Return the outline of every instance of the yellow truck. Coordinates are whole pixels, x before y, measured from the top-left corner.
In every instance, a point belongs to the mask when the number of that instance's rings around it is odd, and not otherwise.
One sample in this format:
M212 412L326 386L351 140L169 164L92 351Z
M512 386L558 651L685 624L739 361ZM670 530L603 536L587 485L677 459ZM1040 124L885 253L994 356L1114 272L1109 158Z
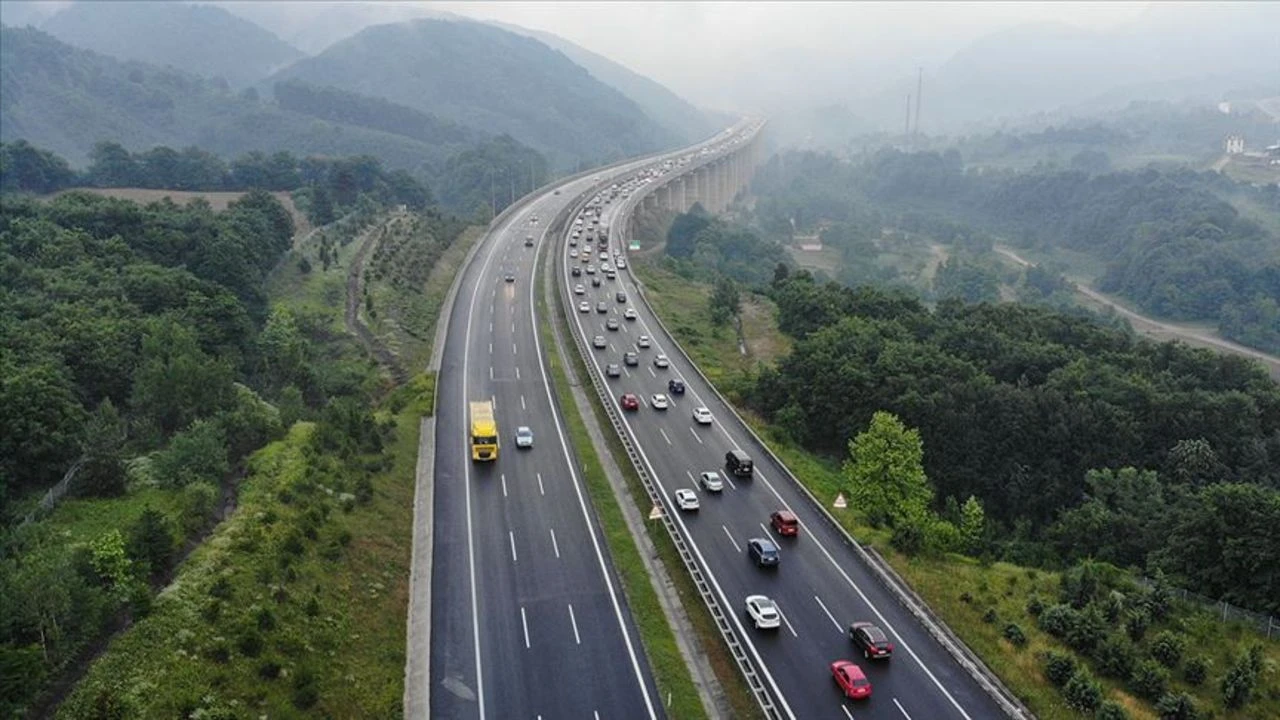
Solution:
M471 429L470 434L471 454L473 461L490 461L497 459L499 448L499 440L497 426L491 401L470 402Z

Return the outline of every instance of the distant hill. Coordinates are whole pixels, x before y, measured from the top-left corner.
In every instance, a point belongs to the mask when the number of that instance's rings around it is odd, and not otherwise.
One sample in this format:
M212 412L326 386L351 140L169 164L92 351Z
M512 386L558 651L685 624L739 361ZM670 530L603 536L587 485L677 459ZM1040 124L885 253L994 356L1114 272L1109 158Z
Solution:
M382 98L493 134L506 134L549 155L554 165L563 168L582 162L606 161L679 144L678 133L663 129L632 100L538 40L480 23L429 19L369 27L312 57L306 58L272 76L266 85L292 78Z
M713 118L659 83L608 58L588 50L555 34L502 23L490 23L496 26L539 40L585 69L595 78L619 91L633 101L653 119L664 127L677 133L682 141L692 143L706 138L733 120L721 124L719 115Z
M153 2L76 2L42 23L40 29L70 44L125 60L134 60L175 68L211 78L220 77L236 88L245 87L265 77L274 71L304 56L302 52L256 24L214 6Z
M403 121L404 126L424 134L433 128L446 134L433 143L380 128L361 127L359 99L346 95L337 100L350 104L345 119L324 106L324 99L313 97L296 104L310 112L293 111L257 99L255 90L235 93L206 78L145 63L123 61L66 44L39 30L0 27L0 141L25 139L35 145L56 152L78 167L86 166L90 149L100 140L113 140L135 151L161 144L177 148L192 144L228 158L253 150L341 156L367 154L381 159L388 168L417 171L442 165L444 159L468 146L471 135L446 136L456 129L407 108L387 114ZM387 111L387 102L365 98L373 106Z

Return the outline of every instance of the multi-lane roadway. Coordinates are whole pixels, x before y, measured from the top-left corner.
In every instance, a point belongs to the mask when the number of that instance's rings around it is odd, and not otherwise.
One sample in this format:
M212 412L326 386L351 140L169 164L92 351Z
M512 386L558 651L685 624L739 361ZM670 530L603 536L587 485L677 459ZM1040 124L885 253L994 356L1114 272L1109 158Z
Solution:
M571 275L572 267L599 263L598 253L586 261L564 240L558 272L574 328L587 342L589 368L605 379L614 403L626 392L639 396L639 409L622 413L624 426L675 519L722 604L734 617L734 627L753 658L780 713L791 718L836 717L915 719L965 718L972 720L1001 717L1005 713L889 593L835 529L818 517L819 509L762 448L698 374L653 316L627 266L596 289L586 282L583 295L573 293L584 277ZM847 637L848 626L854 621L869 621L883 629L895 646L891 661L866 661ZM854 701L842 698L828 668L836 659L852 659L860 665L874 686L871 699ZM744 600L751 594L766 594L778 603L784 621L777 630L757 630L745 619ZM771 538L782 548L779 567L762 570L748 557L747 544L751 538ZM724 471L726 451L744 449L756 462L752 479L735 479ZM771 512L791 509L802 522L798 538L782 538L768 526ZM604 205L602 224L619 226L634 200ZM700 510L681 513L674 500L675 491L684 488L698 492ZM726 476L726 488L717 494L705 491L697 480L704 470ZM691 416L694 407L708 407L714 419L710 425L697 424ZM682 395L668 393L668 379L682 378L687 391ZM656 409L651 398L656 392L668 396L668 409ZM628 367L622 359L627 351L639 354L639 364ZM624 371L617 377L606 378L608 364L618 364ZM656 367L653 360L661 353L669 358L669 368ZM615 241L608 249L614 259L624 251ZM605 337L605 348L591 347L597 336ZM642 334L652 339L647 349L637 342ZM599 301L606 301L607 312L595 312ZM588 302L589 312L577 311L582 301ZM617 292L624 292L627 302L617 302ZM625 319L628 308L634 311L635 320Z
M435 442L431 600L430 715L442 718L657 718L664 714L639 637L588 500L550 388L537 328L534 275L538 252L551 239L546 232L554 217L594 186L653 162L641 160L547 188L506 214L483 238L463 273L448 323L439 374ZM492 400L502 443L495 462L471 462L468 402ZM534 430L533 448L517 449L513 435L520 425Z

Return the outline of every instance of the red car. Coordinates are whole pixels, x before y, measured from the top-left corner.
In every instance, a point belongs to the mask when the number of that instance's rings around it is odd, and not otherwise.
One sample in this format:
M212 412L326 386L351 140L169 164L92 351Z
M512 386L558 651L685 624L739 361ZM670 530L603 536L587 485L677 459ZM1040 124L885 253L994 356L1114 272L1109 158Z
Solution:
M858 665L848 660L837 660L831 664L831 671L834 679L844 695L851 699L864 699L870 697L872 693L872 685Z
M623 410L630 411L634 411L639 409L639 399L635 394L629 393L624 393L620 399L620 403Z
M780 510L771 513L770 520L771 525L776 532L782 536L793 537L798 535L799 523L797 518L794 513L788 510Z
M892 654L894 647L882 630L869 622L853 622L848 629L848 635L851 641L863 651L864 658L871 659L889 659Z

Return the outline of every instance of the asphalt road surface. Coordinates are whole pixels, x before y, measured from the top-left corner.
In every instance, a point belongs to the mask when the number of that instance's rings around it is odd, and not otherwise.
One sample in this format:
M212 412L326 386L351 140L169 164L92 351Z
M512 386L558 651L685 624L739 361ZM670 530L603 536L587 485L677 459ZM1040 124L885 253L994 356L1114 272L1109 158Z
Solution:
M569 276L569 267L585 264L562 243L559 269L565 299L571 302L574 328L590 343L598 334L606 339L606 348L592 350L591 369L603 375L608 362L623 365L623 375L607 380L615 403L627 391L641 397L639 410L623 413L626 426L667 500L669 508L725 607L737 618L737 632L760 667L764 680L784 715L799 718L989 719L1005 716L999 707L887 590L833 528L819 518L810 500L773 462L694 371L641 302L628 268L596 289L585 283L582 297L571 290L585 278ZM895 645L892 660L866 661L846 636L853 621L870 621L884 630ZM839 658L857 661L874 685L871 699L846 701L831 678L829 664ZM702 471L724 472L725 453L731 449L743 449L756 461L753 479L728 478L722 493L705 492L696 481ZM744 598L763 593L778 602L784 621L779 630L755 630L745 617ZM782 548L779 567L758 569L745 552L749 538L771 538ZM785 508L796 512L802 525L798 538L780 538L768 527L770 512ZM670 409L654 409L652 394L668 394L667 380L681 377L688 388L684 395L670 395ZM699 493L700 511L676 512L674 491L685 487ZM710 426L694 423L691 410L698 406L707 407L715 418ZM616 219L624 204L616 201L605 208L605 222ZM626 350L639 353L639 365L630 368L622 364ZM669 356L670 368L658 368L652 362L659 352ZM653 339L650 349L636 345L641 334ZM625 309L634 308L638 319L624 320ZM610 317L618 320L619 330L606 329ZM595 312L599 300L607 302L607 313ZM586 299L591 311L578 312L578 303ZM627 294L625 303L616 300L618 290Z

